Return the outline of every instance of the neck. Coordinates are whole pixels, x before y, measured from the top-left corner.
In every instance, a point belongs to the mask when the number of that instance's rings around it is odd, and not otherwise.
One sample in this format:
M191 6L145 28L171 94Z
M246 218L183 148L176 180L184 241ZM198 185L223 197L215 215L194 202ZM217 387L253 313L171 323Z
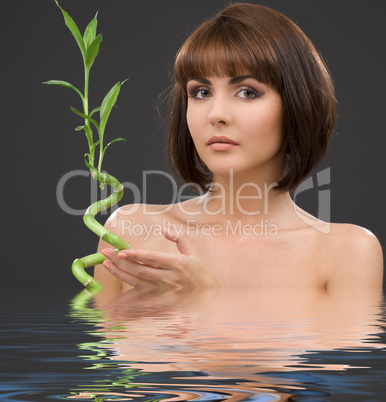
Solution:
M275 189L277 183L271 178L266 177L264 180L245 180L246 178L237 177L231 169L229 176L225 177L215 177L211 186L210 191L200 198L199 202L202 209L215 222L221 223L226 220L235 221L241 221L247 223L254 223L259 222L263 219L281 226L283 221L294 215L294 205L288 192L280 192Z

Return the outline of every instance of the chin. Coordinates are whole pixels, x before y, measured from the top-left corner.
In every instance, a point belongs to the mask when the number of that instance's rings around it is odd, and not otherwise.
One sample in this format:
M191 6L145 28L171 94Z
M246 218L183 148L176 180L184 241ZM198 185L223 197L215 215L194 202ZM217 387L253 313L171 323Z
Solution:
M218 164L212 164L206 165L212 174L217 177L230 177L228 176L233 175L236 174L234 173L239 171L240 170L236 168L234 164L226 164L222 165Z

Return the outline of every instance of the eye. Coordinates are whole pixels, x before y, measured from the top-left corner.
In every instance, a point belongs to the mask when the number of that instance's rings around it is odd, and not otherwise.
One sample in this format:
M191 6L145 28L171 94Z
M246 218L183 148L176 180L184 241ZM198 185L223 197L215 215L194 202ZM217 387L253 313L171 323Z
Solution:
M209 89L207 88L197 87L199 88L194 88L190 93L189 91L188 96L195 99L204 99L209 98L211 94Z
M244 99L248 99L248 100L257 98L259 95L254 89L247 87L245 88L240 89L237 95Z

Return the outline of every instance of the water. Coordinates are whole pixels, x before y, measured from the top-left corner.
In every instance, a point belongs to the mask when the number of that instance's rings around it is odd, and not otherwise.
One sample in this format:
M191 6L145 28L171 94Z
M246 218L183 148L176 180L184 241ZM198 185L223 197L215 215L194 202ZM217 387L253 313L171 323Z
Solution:
M102 293L95 300L83 292L74 295L70 292L6 292L1 295L0 398L1 402L61 400L92 401L257 401L261 402L280 401L357 401L363 402L386 401L386 370L385 297L377 294L351 293L332 295L298 291L248 291L211 294L146 294L133 291L114 301Z

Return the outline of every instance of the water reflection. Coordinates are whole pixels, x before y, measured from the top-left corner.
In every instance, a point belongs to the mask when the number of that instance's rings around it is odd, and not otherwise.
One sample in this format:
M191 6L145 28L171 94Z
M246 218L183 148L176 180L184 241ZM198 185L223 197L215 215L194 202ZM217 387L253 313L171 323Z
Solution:
M386 347L382 338L382 296L378 293L356 291L333 294L316 291L298 290L253 291L247 290L192 293L186 294L176 292L162 293L130 291L115 300L102 293L93 301L89 300L86 293L82 293L72 302L71 316L91 324L90 331L95 337L95 342L78 345L86 354L82 357L90 362L89 369L108 370L109 376L104 380L75 390L67 399L103 401L113 400L168 401L248 401L294 401L298 400L325 401L342 391L338 384L326 381L332 373L343 373L350 369L371 370L371 352Z

